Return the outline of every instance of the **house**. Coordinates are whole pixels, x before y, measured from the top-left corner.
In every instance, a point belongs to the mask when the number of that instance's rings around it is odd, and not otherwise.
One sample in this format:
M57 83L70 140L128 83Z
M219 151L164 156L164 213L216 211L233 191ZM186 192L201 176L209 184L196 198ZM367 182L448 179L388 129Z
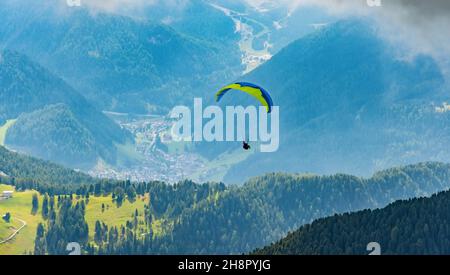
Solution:
M2 198L7 199L12 198L13 194L13 191L3 191L2 194Z

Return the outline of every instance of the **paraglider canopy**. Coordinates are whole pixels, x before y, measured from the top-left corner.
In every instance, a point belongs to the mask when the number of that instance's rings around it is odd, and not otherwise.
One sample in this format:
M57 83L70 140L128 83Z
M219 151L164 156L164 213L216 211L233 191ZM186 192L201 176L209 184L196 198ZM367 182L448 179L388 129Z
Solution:
M268 113L272 112L273 103L272 99L268 92L266 90L259 86L251 83L241 82L236 82L238 83L231 84L222 88L216 95L216 102L219 102L225 94L232 90L238 90L249 94L254 97L260 101L262 105L266 107Z

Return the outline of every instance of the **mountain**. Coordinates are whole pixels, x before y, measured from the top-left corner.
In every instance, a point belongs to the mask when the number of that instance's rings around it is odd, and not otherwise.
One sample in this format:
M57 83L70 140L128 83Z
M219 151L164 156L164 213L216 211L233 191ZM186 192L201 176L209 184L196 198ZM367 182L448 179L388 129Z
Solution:
M165 2L155 6L151 6L143 12L147 18L157 21L169 26L179 32L190 36L200 40L208 41L218 46L223 45L230 52L239 51L238 43L240 36L236 29L235 22L222 11L212 5L211 1L198 0L196 1L186 1L178 8L174 8L173 3ZM233 56L240 53L229 54Z
M61 104L50 105L38 110L20 115L14 125L8 132L6 143L11 147L29 154L67 165L77 166L84 163L96 163L97 157L95 139L89 131L74 115L67 105ZM109 153L105 148L105 153Z
M83 97L61 79L27 57L18 53L6 50L1 53L0 72L0 124L4 123L6 119L18 119L7 132L5 142L9 148L17 150L50 160L57 161L69 166L81 168L95 164L99 157L110 163L115 163L117 156L116 145L131 142L131 135L116 124L95 108Z
M366 250L368 243L377 242L381 248L381 254L386 255L448 255L450 251L450 242L448 238L450 231L450 192L446 191L435 195L430 198L419 198L396 202L383 209L371 210L365 210L360 212L344 214L318 220L309 225L304 226L281 240L265 248L254 251L255 254L264 255L366 255L372 252Z
M326 27L291 44L282 50L269 61L240 80L257 83L269 91L276 105L280 106L280 147L278 152L254 154L231 169L225 177L225 182L241 182L247 178L271 171L297 172L302 171L320 174L330 174L341 172L366 176L384 168L426 161L449 161L450 155L446 148L449 141L449 115L446 106L449 96L445 92L447 88L443 74L432 58L425 56L418 56L408 59L400 57L399 50L381 39L376 29L368 22L357 20L346 20ZM237 104L234 100L223 104Z
M170 197L177 197L176 194L150 192L150 196L157 200L150 204L150 209L160 209L161 203L166 206L164 211L152 212L153 218L167 222L164 236L160 234L150 242L146 239L136 243L133 239L119 241L116 245L109 244L102 248L100 253L112 254L238 254L250 251L279 239L289 231L320 218L346 212L383 207L397 200L429 195L449 189L450 165L436 163L424 163L380 172L368 179L347 175L320 176L273 174L255 178L240 187L229 187L222 191L211 193L204 199L195 203L190 207L185 208L175 216L170 216L178 203Z
M23 3L12 3L0 4L0 15L5 18L4 26L0 27L0 44L7 48L23 52L56 73L94 104L101 109L135 113L166 112L176 103L191 102L192 96L200 94L219 84L226 83L226 79L236 77L233 64L240 66L239 54L220 51L216 44L177 32L171 27L140 18L133 18L112 13L93 12L84 7L70 8L60 1L48 0L43 4L29 4L37 7L32 15L22 11Z
M87 175L59 165L46 161L12 152L0 145L0 181L3 183L17 184L22 181L30 184L30 188L36 188L37 184L42 184L63 189L72 185L77 185L88 184L97 182L97 180ZM42 188L40 191L45 192Z
M74 107L78 100L80 105L88 103L62 80L54 76L47 70L27 57L16 52L6 50L0 53L0 123L3 124L6 119L17 118L22 112L29 112L43 107L48 104L52 104L62 102L68 102Z
M366 209L380 208L398 200L427 196L448 189L450 180L450 165L439 163L425 163L391 169L379 172L367 179L342 174L331 176L271 174L253 179L240 187L214 183L198 184L186 181L171 185L160 182L134 183L126 181L102 180L44 161L14 153L0 146L0 182L15 185L17 191L35 189L41 193L74 195L87 199L91 196L92 200L117 204L118 214L124 211L118 201L127 199L127 209L134 213L138 207L148 223L142 223L137 231L127 222L127 233L112 239L97 248L89 247L89 253L110 254L237 254L244 253L274 242L294 229L323 217ZM373 231L394 229L396 223L408 220L419 222L411 228L426 228L422 222L425 217L429 219L430 233L437 228L443 216L432 211L423 214L407 203L400 210L394 211L392 217L380 216L379 222L365 221L367 213L383 213L384 210L365 210L352 219L350 226L361 224L374 227ZM310 233L314 242L320 235L335 239L338 246L348 241L357 245L346 253L365 253L359 250L366 242L366 238L359 240L358 236L367 236L367 241L378 241L385 247L392 243L386 239L390 232L368 234L371 228L364 228L361 234L349 234L358 231L355 227L343 227L342 231L348 230L348 234L329 235ZM337 226L345 225L345 220L341 223L335 219L346 219L347 214L317 221L313 224L325 222L325 232L330 224ZM401 235L417 242L421 230L412 235L405 231ZM94 204L89 209L90 216L101 211L100 204ZM448 210L445 203L435 208L444 213ZM339 251L339 247L319 251L322 253ZM149 232L150 238L142 237L142 229ZM109 223L105 230L119 230ZM63 224L62 228L70 228L71 223ZM151 198L142 205L141 198ZM308 250L308 253L320 253L316 250ZM356 236L356 241L348 236ZM136 195L139 199L136 205Z

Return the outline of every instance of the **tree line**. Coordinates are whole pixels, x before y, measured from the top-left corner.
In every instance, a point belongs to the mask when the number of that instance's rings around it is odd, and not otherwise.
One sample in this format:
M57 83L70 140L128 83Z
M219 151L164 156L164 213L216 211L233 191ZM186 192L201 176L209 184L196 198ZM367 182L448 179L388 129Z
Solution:
M114 200L123 199L133 199L135 191L136 197L148 193L150 200L142 213L136 213L124 224L118 227L109 226L99 220L92 229L94 233L94 242L89 242L84 248L86 253L95 254L239 254L248 252L276 241L285 236L288 232L321 218L338 214L382 207L398 200L430 195L449 188L450 176L450 165L437 163L424 163L386 170L376 174L371 178L367 179L346 175L320 176L278 174L274 173L253 179L240 187L226 187L221 184L198 184L188 181L173 185L158 183L135 184L124 181L112 189ZM162 234L155 234L151 223L157 219L166 221ZM102 195L102 185L93 185L87 189L87 195ZM80 225L84 218L80 215ZM83 200L88 201L86 194Z

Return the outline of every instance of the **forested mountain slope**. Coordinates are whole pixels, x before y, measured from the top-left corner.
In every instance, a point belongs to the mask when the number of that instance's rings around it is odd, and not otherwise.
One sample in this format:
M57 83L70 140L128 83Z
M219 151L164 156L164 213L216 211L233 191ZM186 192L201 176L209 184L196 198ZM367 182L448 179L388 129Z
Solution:
M166 113L174 104L191 102L193 95L199 95L236 77L241 73L239 52L234 49L228 50L223 46L207 38L201 39L181 33L170 27L148 18L134 18L113 13L93 12L85 7L67 7L65 1L47 0L42 3L27 0L19 2L7 1L0 4L0 16L5 19L0 29L0 45L26 54L61 77L81 93L97 107L104 110L137 113Z
M372 242L380 243L382 254L407 255L448 255L450 251L450 242L448 237L450 233L450 192L446 191L428 198L420 198L396 202L383 209L367 210L355 213L339 215L328 218L318 220L309 225L304 226L272 245L253 252L257 254L274 255L274 254L333 255L339 254L360 255L369 254L365 247Z
M365 179L347 175L323 176L309 176L274 174L255 178L240 187L230 187L220 192L212 194L205 199L182 211L174 221L173 227L166 235L153 240L143 240L137 243L129 239L119 240L113 245L103 247L100 253L173 254L234 254L245 253L281 238L289 231L311 222L316 219L336 214L356 211L364 209L383 207L397 200L421 196L428 196L449 188L450 176L450 165L436 163L421 164L388 170L378 173L371 178Z
M130 133L124 130L100 111L89 103L86 99L60 78L29 58L17 52L6 50L1 52L0 69L0 124L3 125L7 119L18 119L7 132L5 142L8 147L39 157L58 162L73 167L80 167L94 165L99 157L112 164L116 161L117 153L116 145L133 141ZM70 135L71 139L67 139Z

